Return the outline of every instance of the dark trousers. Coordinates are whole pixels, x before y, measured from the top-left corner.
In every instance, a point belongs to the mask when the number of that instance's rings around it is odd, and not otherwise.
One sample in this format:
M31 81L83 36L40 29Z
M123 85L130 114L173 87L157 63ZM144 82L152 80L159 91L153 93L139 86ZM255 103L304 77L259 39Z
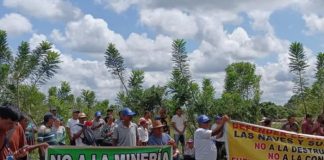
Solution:
M102 139L98 139L95 141L97 146L102 146L103 140Z
M217 160L221 160L225 158L226 155L225 144L224 142L220 142L216 141L217 153Z

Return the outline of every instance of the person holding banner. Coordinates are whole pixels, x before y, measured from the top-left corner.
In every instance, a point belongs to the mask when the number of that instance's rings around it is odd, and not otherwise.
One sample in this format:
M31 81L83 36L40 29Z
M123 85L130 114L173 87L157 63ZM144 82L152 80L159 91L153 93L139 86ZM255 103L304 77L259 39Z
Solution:
M224 125L229 119L230 118L226 115L222 117L222 121L221 122L214 130L210 130L210 121L211 121L208 116L204 115L200 115L197 119L197 121L199 125L198 129L195 131L194 136L195 157L196 160L216 160L217 158L217 149L212 139L213 136L215 136L221 132L222 132Z

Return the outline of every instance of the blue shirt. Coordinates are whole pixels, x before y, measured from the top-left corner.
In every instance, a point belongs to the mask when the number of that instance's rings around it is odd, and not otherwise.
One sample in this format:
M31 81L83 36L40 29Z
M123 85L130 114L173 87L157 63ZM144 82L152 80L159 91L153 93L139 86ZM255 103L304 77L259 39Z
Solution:
M148 145L167 145L170 140L171 140L171 137L167 134L166 133L162 133L162 137L157 137L152 134L149 138L148 143Z

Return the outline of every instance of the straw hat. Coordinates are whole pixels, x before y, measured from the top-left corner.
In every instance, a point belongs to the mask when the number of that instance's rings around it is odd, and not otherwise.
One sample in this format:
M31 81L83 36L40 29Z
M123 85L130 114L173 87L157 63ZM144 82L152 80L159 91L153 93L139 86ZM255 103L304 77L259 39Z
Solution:
M161 121L160 120L156 120L154 121L153 121L152 125L154 130L154 128L160 128L165 126L161 123Z
M81 112L83 113L79 113L78 117L81 118L86 118L87 117L85 113Z

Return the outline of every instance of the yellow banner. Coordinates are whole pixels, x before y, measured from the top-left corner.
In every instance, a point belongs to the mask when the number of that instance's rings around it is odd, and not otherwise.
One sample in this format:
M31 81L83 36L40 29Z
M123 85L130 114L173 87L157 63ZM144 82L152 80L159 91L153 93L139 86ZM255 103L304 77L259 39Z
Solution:
M227 147L228 160L324 160L324 137L301 134L294 133L276 129L255 125L236 121L232 121L227 123L226 125Z

